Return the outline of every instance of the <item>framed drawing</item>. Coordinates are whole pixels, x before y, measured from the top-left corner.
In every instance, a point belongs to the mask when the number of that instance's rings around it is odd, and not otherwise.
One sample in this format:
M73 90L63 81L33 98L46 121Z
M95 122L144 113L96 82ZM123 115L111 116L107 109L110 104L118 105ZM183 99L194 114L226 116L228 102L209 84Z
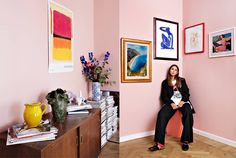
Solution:
M157 18L154 17L154 59L169 60L178 60L179 56L178 43L178 23L176 22L165 20Z
M230 29L220 30L222 31L213 32L209 33L209 57L217 57L230 56L235 55L235 28L228 28Z
M151 82L152 80L152 45L151 41L140 40L134 39L125 38L121 38L121 82L125 83L138 82Z
M184 52L185 54L202 53L204 52L204 23L199 23L201 24L198 24L188 27L184 29Z
M48 5L49 23L48 21L49 27L49 60L48 58L49 66L49 72L51 73L60 72L64 72L73 71L73 28L72 30L73 15L72 11L57 3L50 0L48 1Z

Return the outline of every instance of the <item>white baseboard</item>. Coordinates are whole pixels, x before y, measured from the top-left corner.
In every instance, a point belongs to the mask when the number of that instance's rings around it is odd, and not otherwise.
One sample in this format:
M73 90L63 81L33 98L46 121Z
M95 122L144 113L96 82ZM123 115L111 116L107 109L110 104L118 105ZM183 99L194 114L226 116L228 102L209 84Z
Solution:
M198 129L193 128L193 132L200 135L216 141L226 144L231 146L236 147L236 141L233 141L229 139L218 136L204 131L202 131Z
M236 141L235 141L225 138L209 133L204 131L202 131L198 129L193 128L193 132L200 135L216 141L226 144L231 146L236 147ZM145 132L133 134L121 137L120 138L120 143L136 139L145 137L149 136L154 135L155 130L154 132L154 130L152 131Z
M120 138L120 143L125 142L127 141L136 139L145 137L149 136L154 135L154 130L152 131L145 132L133 134L121 137Z

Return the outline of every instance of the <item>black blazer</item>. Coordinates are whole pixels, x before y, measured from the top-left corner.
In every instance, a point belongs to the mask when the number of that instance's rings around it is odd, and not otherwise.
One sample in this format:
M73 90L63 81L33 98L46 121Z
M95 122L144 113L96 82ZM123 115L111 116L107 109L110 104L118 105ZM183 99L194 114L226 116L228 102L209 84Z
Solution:
M173 97L174 90L173 92L173 87L168 85L167 79L166 79L162 82L161 97L161 98L165 105L169 105L174 102L171 99L172 95ZM189 93L189 89L184 78L180 78L181 82L181 84L182 86L178 89L182 96L182 101L186 102L189 101L191 103L189 99L190 95ZM195 113L194 109L192 107L192 112Z

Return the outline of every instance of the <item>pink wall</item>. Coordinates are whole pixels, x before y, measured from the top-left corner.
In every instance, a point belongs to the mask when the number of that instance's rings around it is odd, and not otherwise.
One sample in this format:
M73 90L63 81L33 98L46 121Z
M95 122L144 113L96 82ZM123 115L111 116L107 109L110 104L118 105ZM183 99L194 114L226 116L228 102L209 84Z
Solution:
M196 108L195 123L194 127L197 129L226 138L236 141L236 128L235 124L236 120L235 114L236 108L235 104L236 92L236 84L235 80L236 76L235 70L236 66L236 56L231 57L211 58L208 57L208 33L236 26L236 12L235 8L236 2L235 0L206 0L183 0L184 4L183 17L184 27L190 26L201 22L205 22L205 52L202 54L184 55L183 60L184 74L189 83L190 88L191 86L191 99Z
M81 74L81 65L78 58L82 55L94 50L100 54L108 50L112 53L110 60L110 64L113 70L111 80L115 80L117 83L111 87L104 87L105 89L116 90L120 90L120 133L121 137L129 135L153 130L155 125L156 115L160 108L159 98L161 81L165 78L166 71L171 64L176 63L180 66L180 69L184 68L183 73L188 82L191 93L191 99L195 106L197 113L195 116L195 128L229 139L236 140L236 128L233 123L236 122L234 101L236 94L233 88L236 87L235 77L236 57L231 57L208 59L208 33L219 30L231 27L236 25L236 12L234 8L236 4L235 0L228 0L227 3L223 0L216 1L212 0L207 1L203 0L196 1L192 0L168 0L164 1L158 0L141 0L137 1L133 0L101 0L97 1L91 0L81 1L58 0L56 1L73 11L74 15L74 72L65 73L49 74L47 69L48 51L48 44L47 1L37 1L23 0L14 2L6 1L0 7L1 12L0 19L1 48L0 69L1 74L0 86L2 90L0 93L1 97L0 102L0 131L5 130L9 125L23 121L24 104L28 102L37 101L45 101L44 97L50 91L58 87L72 91L78 94L80 89L88 97L87 83ZM182 39L182 21L184 21L184 27L205 21L206 30L205 43L206 48L204 54L186 55L182 56L182 40L180 40L180 59L178 62L161 60L153 60L152 70L153 72L153 81L150 83L120 83L120 46L119 42L121 37L149 40L153 41L153 17L161 18L179 22L180 35L178 39ZM224 14L216 14L222 10Z
M0 70L1 74L0 85L1 89L0 96L1 96L0 103L0 131L4 130L9 126L17 122L23 121L24 104L28 102L39 101L45 101L45 97L48 92L59 87L68 90L70 90L78 94L80 89L87 96L87 84L81 74L81 66L79 58L82 53L86 53L94 48L93 27L93 0L78 0L74 1L68 0L57 0L57 2L72 10L74 14L74 72L64 73L48 74L48 25L47 18L48 14L47 9L47 1L40 1L22 0L20 1L6 1L0 5L1 14L0 15L0 33L1 37L0 42L1 47Z
M114 81L117 83L110 86L110 85L102 87L105 90L119 91L119 66L118 66L120 61L119 58L120 53L119 50L119 1L117 0L94 0L94 49L96 53L103 57L104 53L108 50L111 54L111 55L108 62L109 62L109 66L112 70L112 73L110 77L110 81Z
M120 136L122 137L130 135L149 131L153 130L155 126L156 116L160 108L160 102L159 100L161 84L162 80L165 79L167 70L171 64L175 63L179 65L182 71L182 42L180 41L180 61L153 60L152 70L153 72L152 83L120 83ZM182 0L167 0L163 1L159 0L127 0L120 0L119 9L119 17L120 37L139 39L153 41L153 17L156 17L173 21L179 22L179 29L182 30ZM181 33L179 39L183 39Z

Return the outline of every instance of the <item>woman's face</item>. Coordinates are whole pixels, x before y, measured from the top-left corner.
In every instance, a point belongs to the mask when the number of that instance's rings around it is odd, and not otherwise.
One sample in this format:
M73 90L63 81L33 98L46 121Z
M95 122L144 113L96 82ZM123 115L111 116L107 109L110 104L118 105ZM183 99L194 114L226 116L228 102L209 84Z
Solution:
M170 75L174 77L175 76L178 74L178 68L176 66L172 66L170 70Z

